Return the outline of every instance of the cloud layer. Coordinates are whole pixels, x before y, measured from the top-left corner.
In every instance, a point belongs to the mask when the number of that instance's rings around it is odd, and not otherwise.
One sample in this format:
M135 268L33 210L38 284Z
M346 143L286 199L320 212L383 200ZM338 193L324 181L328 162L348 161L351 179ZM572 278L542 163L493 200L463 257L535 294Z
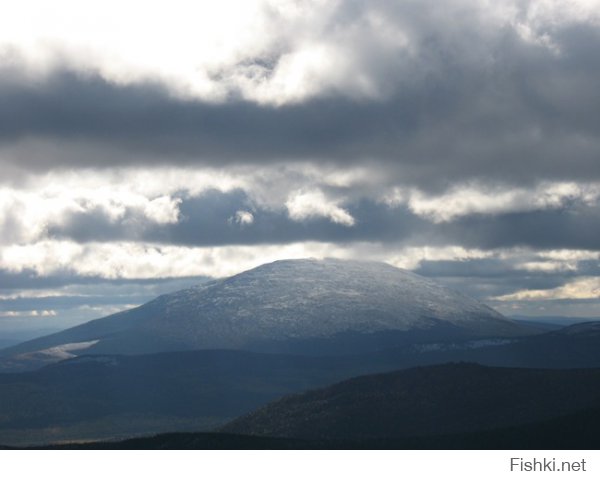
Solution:
M168 51L157 50L150 68L141 68L134 59L141 41L156 42L144 25L131 53L125 48L121 68L131 75L119 74L105 62L118 57L102 28L90 40L80 28L63 38L52 28L53 42L44 43L43 27L35 38L2 41L5 52L0 85L0 141L3 163L31 172L59 167L102 168L129 165L145 166L171 164L192 165L277 164L291 161L328 163L340 168L374 161L392 182L437 187L471 178L519 183L543 180L575 181L600 179L598 166L600 115L595 103L599 66L600 28L595 2L576 2L568 9L560 2L503 2L501 6L486 2L452 0L440 8L437 2L311 2L299 8L285 2L255 4L248 20L251 42L226 49L208 65L205 51L195 60L191 43L184 43L181 37L164 38ZM180 61L196 69L183 76L189 80L213 74L208 94L183 95L174 80L154 71L177 46L187 52ZM73 53L71 46L88 44L103 51L95 55ZM29 45L43 45L32 61ZM40 72L26 66L51 65ZM74 9L73 22L85 13ZM209 92L225 88L226 94ZM297 69L297 80L288 78ZM287 92L296 83L298 92ZM40 61L39 55L55 60Z
M179 278L226 275L278 258L308 256L362 257L387 261L437 278L508 311L533 313L543 308L592 315L598 293L600 238L600 112L596 94L600 78L600 4L596 1L491 2L480 0L422 1L225 1L211 8L187 1L118 4L112 2L77 4L60 0L50 5L29 0L8 7L0 24L0 297L19 287L25 300L4 299L2 318L18 318L17 312L54 312L61 316L58 299L34 300L31 293L43 284L56 285L66 304L84 305L82 298L65 290L68 286L109 281L170 283ZM92 306L136 304L149 293L138 289L129 299L95 300Z

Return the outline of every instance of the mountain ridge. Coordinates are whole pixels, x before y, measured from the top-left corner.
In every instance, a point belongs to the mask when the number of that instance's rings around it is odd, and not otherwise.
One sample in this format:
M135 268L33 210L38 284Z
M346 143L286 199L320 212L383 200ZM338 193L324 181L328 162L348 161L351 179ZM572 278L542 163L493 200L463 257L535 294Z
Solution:
M392 350L341 356L314 356L264 353L229 350L210 350L167 352L142 355L81 355L32 371L0 375L0 444L50 443L60 441L128 437L168 431L204 430L223 425L227 420L247 413L284 395L320 388L353 377L415 367L455 362L464 362L523 369L569 370L587 368L600 369L600 337L593 334L596 327L592 324L574 331L552 332L503 342L471 341L446 346L426 344Z
M329 259L324 260L304 259L272 262L230 277L161 296L141 306L2 350L0 357L12 357L18 363L43 364L51 361L57 347L69 348L68 354L138 354L168 351L206 349L234 349L271 352L294 352L339 353L338 349L346 343L349 350L368 350L411 342L413 337L489 337L522 335L527 329L508 319L483 303L438 284L434 281L384 263Z
M405 438L467 433L509 427L516 427L530 423L545 421L597 407L600 396L600 369L579 369L563 370L492 367L471 363L455 363L416 367L402 370L356 377L322 388L286 396L236 420L218 430L225 433L296 439L364 439Z

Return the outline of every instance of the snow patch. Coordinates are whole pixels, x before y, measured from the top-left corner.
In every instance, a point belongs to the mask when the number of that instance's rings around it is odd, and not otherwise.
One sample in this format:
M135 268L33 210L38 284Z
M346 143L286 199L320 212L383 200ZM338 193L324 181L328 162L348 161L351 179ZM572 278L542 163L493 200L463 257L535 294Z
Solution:
M99 340L92 340L92 341L73 343L64 344L46 349L24 354L18 357L24 358L33 357L31 356L40 357L38 356L50 357L57 360L64 360L77 357L73 352L87 349L99 342Z

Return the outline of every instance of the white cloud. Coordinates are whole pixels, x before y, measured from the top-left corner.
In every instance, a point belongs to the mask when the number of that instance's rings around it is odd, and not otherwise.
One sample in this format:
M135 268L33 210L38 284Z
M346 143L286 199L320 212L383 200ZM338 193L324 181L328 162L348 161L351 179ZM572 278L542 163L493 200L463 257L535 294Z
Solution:
M521 270L552 273L570 270L577 260L564 260L570 258L598 258L598 253L562 250L551 252L546 257L531 250L516 249L494 250L489 251L455 246L433 247L429 246L407 247L371 242L356 242L341 244L325 242L302 242L278 245L199 247L170 246L129 242L79 244L67 241L48 240L31 244L0 247L0 265L5 269L15 272L30 270L43 277L67 271L79 276L91 276L112 279L143 279L201 276L225 277L275 260L299 258L324 258L329 257L383 261L401 268L417 269L423 261L465 261L481 259L496 259L516 274ZM600 277L575 277L572 281L561 287L545 290L521 290L505 295L488 299L499 305L505 302L519 302L521 309L526 302L562 299L600 299ZM8 299L37 296L20 290L16 295L10 292L1 298ZM62 289L58 293L81 296L81 292ZM56 295L56 291L43 290L39 296ZM481 295L486 296L485 289L479 291ZM28 316L37 315L29 311ZM551 259L559 256L561 260ZM87 290L82 294L89 295Z
M299 2L284 0L222 0L218 2L198 2L189 0L151 1L131 0L124 2L113 0L78 2L67 0L22 0L18 2L5 2L0 19L0 57L3 63L24 61L34 77L51 71L57 63L65 63L85 74L96 71L109 80L121 84L157 79L169 85L174 93L218 101L237 91L249 100L278 104L298 101L331 89L358 97L380 97L388 91L390 70L403 73L407 63L417 64L422 56L419 48L434 32L453 50L461 51L461 61L485 64L490 61L490 39L511 28L525 41L557 51L553 35L556 25L575 21L598 22L600 7L596 0L543 0L527 3L518 1L458 0L445 2L443 10L434 2L424 2L421 7L427 14L417 11L413 2L371 2L361 7L360 3L331 0L306 0ZM456 29L469 29L462 39L457 38ZM433 73L424 66L424 75Z
M14 245L0 249L0 265L9 270L17 272L26 269L30 269L43 276L66 270L72 271L81 276L100 276L106 278L146 278L179 277L203 275L220 277L234 274L255 267L264 263L281 259L314 257L321 258L329 256L351 258L354 254L352 248L338 246L329 243L309 242L278 245L203 247L186 247L166 246L125 242L105 244L87 244L83 245L68 241L50 241L50 240L28 245Z
M571 262L557 261L553 261L547 260L545 261L529 261L515 264L515 268L528 271L535 272L552 272L577 271L577 263Z
M241 226L250 225L254 222L254 216L251 212L247 211L239 210L228 220L230 224L236 224Z
M595 251L583 250L567 250L569 249L542 251L541 252L521 251L516 248L513 252L514 268L534 272L576 272L578 268L578 262L583 261L596 260L600 260L600 253ZM510 259L510 256L505 255L503 259Z
M408 269L414 269L418 267L422 261L464 261L472 259L477 259L490 258L495 256L495 252L476 249L471 249L460 246L447 246L439 247L421 246L419 247L407 247L400 250L399 252L391 254L389 258L389 263L398 267Z
M0 318L3 317L53 317L57 315L57 312L54 310L41 310L19 311L0 311Z
M178 206L181 202L181 199L174 199L167 195L165 195L152 199L142 199L142 208L145 217L151 221L158 224L170 224L177 223L179 216L179 211Z
M127 168L101 172L86 170L64 172L56 171L43 175L30 177L22 184L0 186L0 244L29 243L39 241L46 237L48 226L63 226L74 214L88 214L99 211L113 222L121 221L127 215L138 221L164 225L177 223L179 219L179 207L183 196L194 196L212 188L224 192L237 188L249 187L253 178L252 174L246 175L245 170L229 173L212 169L159 168L151 169Z
M495 300L502 301L544 300L575 299L600 299L600 278L596 277L583 277L572 281L562 286L556 288L544 290L523 290L507 295L496 297Z
M170 224L178 222L180 199L165 195L150 197L134 191L128 183L114 184L107 182L101 185L90 184L86 186L79 176L79 181L70 182L68 178L58 181L51 181L35 188L19 189L8 187L0 187L0 224L3 228L0 237L0 244L34 242L45 237L48 227L62 225L74 214L88 214L99 210L113 222L123 219L126 213L138 219L157 224Z
M600 253L593 251L587 250L565 249L559 250L551 250L545 251L539 255L542 257L553 260L564 261L598 260L600 259Z
M349 227L355 225L355 219L345 210L337 205L336 202L329 199L320 191L314 190L297 192L291 195L285 204L290 218L297 221L300 221L316 217L322 217L327 218L333 222Z
M210 190L225 192L240 189L247 194L252 205L271 210L289 210L290 218L300 221L317 216L328 218L334 222L349 226L353 225L354 219L342 208L319 191L301 192L307 185L346 190L351 188L358 194L368 194L374 187L373 177L360 168L340 172L330 167L291 165L281 169L240 167L227 169L199 168L157 168L151 169L129 168L106 170L54 171L44 175L32 176L22 183L0 185L0 245L23 244L41 241L47 237L48 227L64 225L74 215L101 213L114 223L122 221L126 216L140 223L173 224L180 220L179 206L183 198L198 196ZM249 225L255 220L250 210L241 210L230 220L241 225ZM300 191L294 196L289 196L289 191Z
M571 182L544 182L532 188L521 188L501 186L496 187L479 184L457 185L441 195L432 195L413 189L403 189L396 187L382 197L382 201L393 206L405 203L416 214L430 219L438 223L451 221L459 217L474 214L497 214L548 209L560 207L571 201L576 201L590 205L596 203L600 197L600 184L579 184Z
M220 277L234 274L271 261L294 258L322 258L329 257L383 261L402 268L415 269L422 260L461 260L492 257L494 253L454 246L450 247L382 247L378 243L358 242L342 245L325 242L302 242L279 245L201 247L188 247L141 244L131 242L78 244L74 242L49 240L28 245L14 245L0 249L0 266L15 272L30 269L43 276L67 270L82 276L98 276L106 278L146 278L179 277L203 275Z
M129 83L150 78L157 78L170 84L179 91L207 97L220 97L219 84L210 81L209 74L214 68L240 61L247 55L258 55L268 39L264 30L264 2L225 0L218 2L195 2L187 0L173 0L169 2L132 0L127 2L119 2L114 0L82 2L58 0L51 5L44 1L25 0L21 2L3 5L3 14L0 20L0 47L14 55L23 56L33 71L48 71L58 62L65 62L82 71L97 71L107 78L118 83Z

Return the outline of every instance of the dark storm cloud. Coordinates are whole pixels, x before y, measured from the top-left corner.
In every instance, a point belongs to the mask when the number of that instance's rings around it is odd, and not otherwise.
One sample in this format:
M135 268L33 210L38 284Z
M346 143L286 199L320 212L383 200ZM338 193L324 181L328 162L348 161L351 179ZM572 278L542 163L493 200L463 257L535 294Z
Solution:
M85 77L62 71L40 84L33 85L17 81L3 84L0 89L3 108L0 114L0 138L6 143L30 137L69 142L83 142L89 150L118 147L122 149L122 155L104 159L106 163L96 165L97 155L92 155L92 164L86 164L86 158L65 155L66 166L88 167L121 166L129 162L140 164L148 161L148 154L161 156L157 162L210 165L240 162L269 162L288 159L321 156L336 158L360 145L353 136L369 124L368 117L381 117L380 106L355 104L343 99L327 99L294 106L268 107L238 100L222 104L214 104L173 98L159 85L144 84L131 86L116 86L96 77ZM50 165L31 165L39 168L60 166L60 158ZM378 127L370 126L367 136L377 136Z
M580 202L572 202L559 208L496 214L470 214L447 222L435 223L414 213L406 206L393 207L364 198L351 201L341 205L356 221L352 227L334 223L329 218L317 217L299 221L290 219L285 208L273 209L257 206L243 190L224 192L211 190L195 197L183 197L179 206L179 220L171 224L156 224L141 216L134 210L128 211L118 220L111 219L104 210L94 210L72 214L60 223L48 225L48 235L52 238L73 240L79 242L105 242L126 240L192 246L279 244L304 241L345 242L366 241L403 245L427 245L436 246L453 245L490 250L501 248L524 247L536 250L567 249L600 250L600 209L597 204L587 205ZM234 220L237 211L249 211L253 216L253 223L241 225ZM491 274L494 270L493 265L488 265Z
M136 291L140 288L155 289L154 293L158 294L177 289L189 285L206 281L208 277L201 276L169 278L149 278L133 279L121 278L109 279L102 277L81 275L74 271L58 270L46 275L42 275L32 270L24 269L20 271L12 271L0 267L0 294L6 294L16 290L35 289L59 289L69 286L75 286L79 288L78 292L104 294L111 286L118 289L124 294L130 293L129 287Z
M600 276L600 261L596 260L584 260L578 262L578 270L581 275L596 276Z
M137 295L117 296L112 296L108 295L102 296L73 296L69 295L42 297L21 297L13 299L0 299L0 311L12 311L51 310L62 310L75 308L83 306L103 306L119 304L140 304L148 301L153 298L139 293Z
M454 260L435 261L423 260L414 272L422 275L433 278L460 291L471 295L477 298L486 298L506 295L521 290L541 290L557 288L566 284L581 275L589 275L592 269L586 266L586 262L578 262L575 268L571 270L558 270L552 271L526 270L513 260L494 258L484 258L482 259ZM595 275L600 275L600 266L596 260Z
M150 301L160 295L176 291L209 281L210 278L201 276L191 277L141 279L110 279L78 275L74 272L60 271L45 275L38 275L31 271L15 272L0 269L0 309L0 333L7 331L29 329L36 327L66 328L94 318L98 318L123 309ZM44 290L52 291L44 295ZM36 290L38 295L32 295Z
M414 272L435 279L457 290L481 299L493 298L523 290L542 290L560 287L582 276L600 276L600 262L596 260L571 261L568 269L534 270L523 267L528 262L544 262L544 250L569 249L600 250L600 208L576 202L554 209L491 215L474 214L457 218L450 222L436 223L416 215L405 206L392 207L364 199L341 205L356 221L352 227L332 223L329 219L319 218L293 222L283 210L259 209L241 189L229 192L209 191L200 196L183 199L180 205L180 218L177 224L167 225L145 224L135 234L135 240L193 246L245 245L260 244L283 244L300 241L319 241L340 243L361 241L373 242L373 247L393 251L402 246L459 246L489 250L503 248L526 247L525 254L515 252L512 256L464 260L422 261ZM55 236L81 241L98 241L129 240L131 219L122 219L129 226L122 229L108 219L90 222L78 214L61 227L54 227ZM252 211L254 223L241 225L231 221L238 210ZM97 236L90 226L97 224L100 231Z
M393 70L384 66L387 59L374 56L380 64L368 65L387 79L384 100L355 99L341 91L326 90L310 100L274 107L233 98L221 104L175 98L157 83L117 86L92 75L83 76L63 70L36 82L24 80L16 72L5 72L0 81L0 143L11 148L3 157L9 168L11 162L31 171L65 167L96 167L170 165L194 165L275 164L288 161L317 161L344 167L371 160L389 172L390 181L436 188L475 177L483 181L529 182L544 179L600 180L600 112L597 89L600 78L600 30L585 24L572 23L553 27L552 36L559 52L542 45L525 42L509 27L491 36L470 27L450 41L448 32L424 31L414 35L416 55L401 54ZM400 11L406 24L419 8ZM353 18L352 8L346 14Z
M75 198L76 208L39 221L41 238L29 239L33 229L24 208L8 207L0 215L0 235L4 246L57 238L83 243L126 241L191 246L256 245L314 241L338 244L371 243L350 248L389 257L409 246L460 246L490 251L524 246L529 255L455 261L422 261L416 271L483 299L530 289L554 289L582 276L600 276L599 261L579 261L571 270L535 271L524 269L523 262L544 262L543 250L572 249L600 251L600 207L576 201L533 211L530 205L508 205L509 213L469 214L438 223L414 213L407 205L391 207L376 201L394 184L439 193L470 182L485 191L510 192L515 186L536 187L543 181L600 182L600 28L588 21L557 18L531 20L533 41L523 39L515 25L490 22L497 5L459 1L341 1L323 27L310 25L306 38L339 56L315 75L314 95L275 106L246 100L235 79L256 67L268 81L298 45L288 38L263 58L245 59L231 70L208 72L229 93L225 100L212 102L175 96L170 86L151 80L130 84L114 84L93 73L95 66L78 68L77 59L44 77L0 64L0 184L61 169L85 176L120 167L135 167L150 173L153 167L214 167L231 174L261 168L257 185L224 193L214 190L192 197L189 192L163 192L181 200L177 223L157 223L138 204L119 205L118 214ZM88 306L100 308L139 303L203 280L198 278L131 280L111 280L67 270L40 276L31 269L16 273L0 268L0 295L23 297L0 300L0 311L56 310L59 316ZM292 163L296 175L290 192L320 190L327 196L347 199L337 204L356 220L353 226L334 223L330 218L312 216L300 221L290 218L279 191L279 205L266 207L255 200L278 180L278 167ZM330 167L329 172L343 173L357 166L378 174L345 190L320 181L304 164ZM25 291L56 289L62 297L32 298ZM386 22L401 27L382 43L377 28L385 33ZM362 94L353 78L366 78L374 95ZM529 2L511 4L527 24ZM242 224L235 221L237 211L251 212L253 221ZM347 63L348 71L327 73L327 69ZM395 45L397 31L406 37L406 47ZM368 22L379 15L383 20L376 28ZM572 300L593 309L598 303ZM24 192L37 183L22 182Z
M88 277L78 275L73 272L58 272L50 276L44 276L38 275L35 271L26 269L17 272L0 268L0 290L26 289L36 289L57 288L74 283L83 284L92 284L100 282L102 278L90 276Z
M451 223L440 225L440 235L449 242L457 242L461 245L486 249L514 247L529 247L542 250L553 249L569 249L600 250L600 209L598 205L588 206L580 205L555 209L508 213L492 216L473 215L461 218Z
M366 199L356 201L344 206L357 221L353 227L333 223L330 219L319 217L298 221L290 219L285 209L271 209L254 206L247 194L241 190L226 192L210 190L197 197L183 198L179 206L179 219L177 223L160 225L135 217L134 213L124 215L120 220L114 221L102 210L74 214L65 221L48 227L49 237L60 239L69 239L81 242L131 240L193 246L280 244L310 240L341 243L364 240L388 242L402 242L428 229L429 222L413 214L405 208L393 209ZM237 224L234 217L238 211L249 211L254 216L251 224Z

